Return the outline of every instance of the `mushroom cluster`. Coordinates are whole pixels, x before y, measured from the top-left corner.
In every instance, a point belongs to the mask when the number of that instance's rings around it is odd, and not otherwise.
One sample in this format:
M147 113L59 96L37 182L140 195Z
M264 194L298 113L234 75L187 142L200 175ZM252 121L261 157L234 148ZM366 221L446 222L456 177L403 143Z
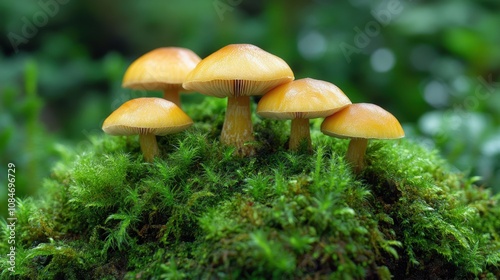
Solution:
M140 146L145 161L152 162L159 153L156 136L163 136L183 131L193 124L193 120L182 111L179 92L186 91L182 86L187 76L202 59L192 51L188 49L176 47L164 47L155 49L141 56L130 65L125 73L122 84L124 88L147 90L162 90L164 98L138 98L127 101L114 111L104 122L102 128L105 133L112 135L139 135Z
M178 132L188 128L193 122L181 109L179 91L195 91L208 96L223 98L227 97L227 108L220 138L221 143L235 148L235 154L241 156L250 156L255 154L250 96L263 96L258 103L255 113L264 118L284 120L291 119L291 128L288 146L290 151L297 151L302 144L309 150L312 149L309 120L313 118L324 118L320 131L329 136L351 139L346 156L347 161L351 164L355 173L360 173L364 166L364 156L368 139L394 139L404 137L404 131L395 117L377 105L361 103L353 104L340 88L330 82L307 78L294 80L294 75L288 64L282 59L251 44L232 44L222 48L203 59L188 49L173 47L158 48L145 54L132 63L126 72L123 81L123 87L135 89L152 90L160 90L164 92L164 98L140 98L127 101L104 121L103 130L110 135L126 135L139 134L141 147L145 160L151 162L159 153L156 137Z

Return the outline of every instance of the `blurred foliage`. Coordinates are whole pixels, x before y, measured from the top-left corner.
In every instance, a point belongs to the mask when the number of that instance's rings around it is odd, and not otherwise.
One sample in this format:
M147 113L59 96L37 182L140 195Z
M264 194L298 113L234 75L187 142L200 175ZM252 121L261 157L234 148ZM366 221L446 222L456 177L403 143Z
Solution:
M192 1L82 1L60 0L21 1L0 1L0 28L5 33L0 39L0 91L1 95L0 128L0 150L2 154L2 171L7 161L17 162L19 169L18 194L22 196L40 187L42 178L48 174L54 147L51 143L63 143L78 147L90 133L100 131L101 123L111 111L130 98L148 95L160 96L159 93L134 92L120 88L122 75L131 61L151 49L162 46L180 46L189 48L203 57L230 43L251 43L279 56L290 64L297 78L312 77L336 83L355 102L371 102L383 106L404 123L408 137L420 139L424 144L438 148L453 165L483 178L486 185L500 192L500 32L500 2L491 0L401 1L397 0L379 1L360 0L340 1L274 1L224 0ZM36 96L29 92L25 84L32 72L38 76ZM187 96L186 101L197 102L201 99L196 96L191 100ZM5 183L3 171L0 178ZM3 187L0 199L4 199Z

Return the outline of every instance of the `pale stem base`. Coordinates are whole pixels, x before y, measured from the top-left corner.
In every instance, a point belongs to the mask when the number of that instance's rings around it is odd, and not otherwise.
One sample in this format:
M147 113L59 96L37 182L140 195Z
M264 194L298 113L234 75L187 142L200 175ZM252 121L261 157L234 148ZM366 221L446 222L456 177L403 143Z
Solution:
M254 147L251 145L245 145L245 143L254 141L253 131L253 127L251 119L250 102L250 96L241 96L239 97L228 97L227 109L220 139L222 144L235 147L236 149L235 154L242 156L254 155L255 151Z
M354 173L357 174L361 173L364 167L364 158L365 152L367 147L368 139L358 138L352 138L350 141L347 152L346 157L347 161L352 165Z
M308 150L312 150L310 134L309 119L300 118L296 118L291 120L291 130L289 142L289 149L295 151L299 148L301 141L307 141L307 146Z
M154 157L159 155L159 149L157 144L156 137L154 134L140 134L139 137L140 145L145 161L149 162L153 162L154 158Z

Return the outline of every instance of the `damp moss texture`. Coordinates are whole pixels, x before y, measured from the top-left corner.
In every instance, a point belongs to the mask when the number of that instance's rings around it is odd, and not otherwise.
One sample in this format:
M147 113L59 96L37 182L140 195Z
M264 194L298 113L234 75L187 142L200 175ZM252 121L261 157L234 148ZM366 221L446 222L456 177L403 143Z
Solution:
M7 261L9 231L4 220L2 224L0 272L2 280L13 276L17 279L392 279L494 279L500 277L500 197L475 184L478 180L452 171L435 151L429 151L408 139L395 141L371 141L366 154L367 168L358 176L354 176L344 158L348 141L328 137L318 132L319 121L311 122L313 151L290 152L286 150L290 124L286 122L264 120L254 117L256 155L248 158L234 157L232 148L221 146L218 140L225 112L225 100L209 99L202 104L185 108L196 123L188 131L158 139L162 155L151 164L143 161L137 137L115 137L102 134L91 137L84 149L58 148L62 158L45 181L41 197L18 200L17 213L15 275L10 274Z

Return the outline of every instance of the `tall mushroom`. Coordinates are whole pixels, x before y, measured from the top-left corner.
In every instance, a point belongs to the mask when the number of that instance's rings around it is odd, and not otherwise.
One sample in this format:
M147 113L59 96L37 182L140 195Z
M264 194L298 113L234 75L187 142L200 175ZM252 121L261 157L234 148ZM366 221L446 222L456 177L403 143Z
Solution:
M377 105L364 103L350 105L336 113L326 118L321 125L321 130L324 134L340 138L351 138L346 156L347 161L352 164L356 174L360 173L364 167L364 155L366 150L368 139L396 139L404 137L404 132L398 120L391 114Z
M293 72L285 61L278 57L250 44L233 44L224 47L202 60L188 76L183 85L186 89L197 91L205 95L223 98L228 97L227 109L221 135L221 143L236 147L236 154L246 156L254 153L254 148L244 144L254 140L253 131L253 126L251 121L250 100L249 96L260 95L281 84L294 80Z
M297 150L302 140L306 141L309 149L312 149L311 145L309 119L329 116L351 103L348 97L336 86L328 82L309 78L306 78L293 81L279 86L273 89L264 95L259 102L257 108L257 114L263 117L275 119L291 119L291 128L289 146L289 150Z
M108 117L104 122L102 128L105 133L112 135L139 135L139 139L144 158L147 162L152 162L155 156L159 155L159 151L156 139L156 135L163 136L179 132L185 130L193 123L190 117L185 114L179 107L172 102L161 98L138 98L127 101L123 104L111 114Z
M176 47L165 47L155 49L143 55L137 59L130 65L123 78L122 87L143 90L161 90L164 94L164 99L174 102L177 106L181 107L179 92L183 91L182 84L189 73L202 59L192 51L188 49Z

